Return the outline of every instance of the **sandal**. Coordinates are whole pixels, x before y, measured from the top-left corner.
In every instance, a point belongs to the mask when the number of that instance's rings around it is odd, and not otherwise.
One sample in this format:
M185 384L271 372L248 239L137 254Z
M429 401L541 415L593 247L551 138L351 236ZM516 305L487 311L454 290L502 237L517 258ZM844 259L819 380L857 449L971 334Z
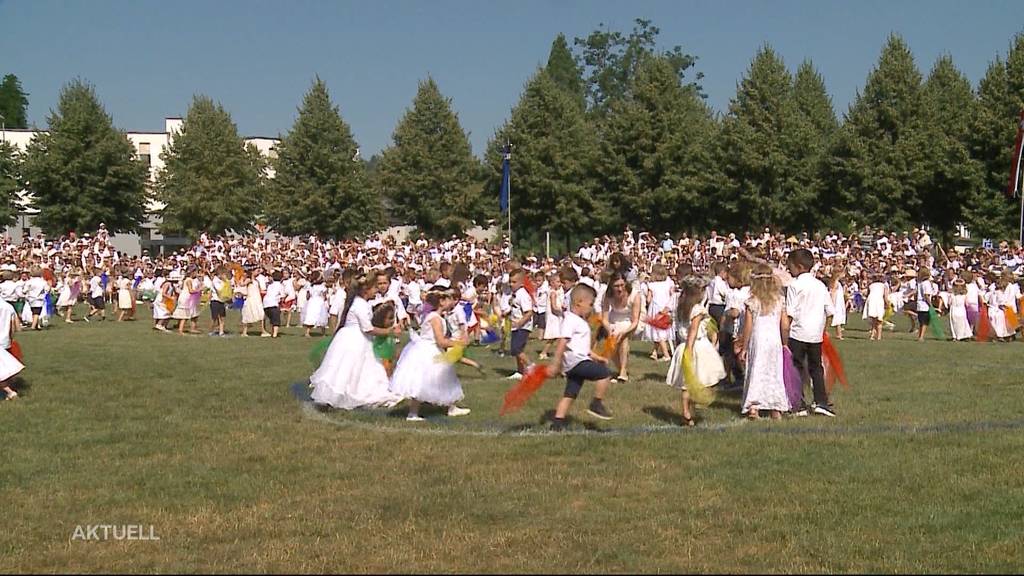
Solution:
M695 427L695 422L691 415L691 417L685 417L685 415L682 419L682 426L687 427Z

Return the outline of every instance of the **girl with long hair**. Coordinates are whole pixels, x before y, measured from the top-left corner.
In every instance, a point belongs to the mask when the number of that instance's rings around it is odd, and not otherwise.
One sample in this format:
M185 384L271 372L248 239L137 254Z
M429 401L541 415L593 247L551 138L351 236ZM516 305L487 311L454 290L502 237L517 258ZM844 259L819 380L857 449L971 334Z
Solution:
M312 399L317 405L349 410L367 407L392 407L403 399L389 390L389 381L385 368L374 355L372 341L374 336L398 335L402 330L397 324L388 329L373 326L371 301L377 292L377 271L356 276L346 290L347 295L341 316L343 320L335 334L321 364L309 379L313 388Z

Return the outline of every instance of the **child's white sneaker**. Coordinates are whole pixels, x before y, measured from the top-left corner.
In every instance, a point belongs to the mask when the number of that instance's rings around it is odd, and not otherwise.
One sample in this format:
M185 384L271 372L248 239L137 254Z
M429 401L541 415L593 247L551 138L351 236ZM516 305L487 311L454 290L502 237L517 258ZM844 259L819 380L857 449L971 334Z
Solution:
M406 421L411 422L422 422L426 420L422 417L418 415L414 414L409 414L406 419Z
M517 372L507 377L507 380L520 380L524 377L521 373Z
M449 417L455 417L467 415L472 411L467 408L462 408L455 405L449 406L448 413L447 413Z
M11 392L6 395L6 400L13 400L17 398L18 397L18 393L17 392L12 390Z

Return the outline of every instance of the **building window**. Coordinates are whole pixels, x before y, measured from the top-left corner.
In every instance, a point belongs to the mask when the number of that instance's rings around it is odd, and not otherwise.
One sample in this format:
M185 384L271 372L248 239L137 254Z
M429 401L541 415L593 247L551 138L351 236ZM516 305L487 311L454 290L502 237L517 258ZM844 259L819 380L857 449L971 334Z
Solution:
M150 143L144 143L139 143L139 157L142 162L147 166L151 166Z

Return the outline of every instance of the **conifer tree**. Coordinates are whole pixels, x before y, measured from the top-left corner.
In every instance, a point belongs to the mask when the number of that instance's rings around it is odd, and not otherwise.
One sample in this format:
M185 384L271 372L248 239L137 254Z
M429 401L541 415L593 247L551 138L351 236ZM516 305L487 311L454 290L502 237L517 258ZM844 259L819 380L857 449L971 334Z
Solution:
M969 137L975 114L976 104L970 83L955 66L948 55L938 59L923 86L922 97L923 120L919 140L924 151L926 180L921 191L923 221L936 229L937 236L949 237L957 225L963 221L965 204L982 189L983 183L981 164L970 156Z
M512 143L512 190L513 234L518 246L533 241L537 246L545 231L564 240L567 246L590 234L607 226L608 210L602 199L594 195L595 185L592 170L597 150L597 141L593 128L585 119L583 112L564 91L560 89L544 70L539 70L529 81L509 120L501 127L488 145L485 162L489 169L486 197L493 199L493 206L497 208L502 170L503 149L507 141Z
M28 94L23 91L19 78L12 74L6 74L0 84L0 115L6 128L23 129L28 127L27 111L28 107Z
M420 83L412 105L395 128L392 146L382 152L378 168L378 179L395 214L404 221L432 235L462 234L482 215L480 200L482 167L472 153L468 138L451 106L451 100L443 96L434 80L430 78Z
M254 146L246 146L229 114L220 104L205 96L196 95L181 126L161 156L165 165L158 176L157 187L159 200L164 203L162 229L195 237L204 231L217 234L229 231L242 233L252 229L263 208L263 185L266 163Z
M37 134L27 147L22 167L22 173L35 207L40 209L33 222L49 235L60 235L72 231L95 231L102 222L113 232L134 230L143 221L148 169L136 156L135 149L124 133L114 128L112 120L100 103L92 86L81 80L73 80L61 90L57 111L52 111L48 117L49 131Z
M612 104L603 126L600 159L595 168L600 177L600 189L617 216L614 229L626 223L654 232L675 231L702 225L711 191L706 174L711 168L704 152L711 138L713 121L710 111L692 86L681 85L671 63L662 56L651 56L642 63L627 97Z
M907 46L899 36L892 35L883 49L876 67L868 76L863 92L859 92L850 107L845 123L834 140L832 169L829 176L835 180L837 198L829 200L840 205L847 224L905 230L921 222L922 213L922 190L927 181L924 153L920 146L921 106L921 75Z
M1005 61L998 58L991 63L977 89L978 103L969 141L972 157L981 164L984 186L970 198L966 210L966 220L973 235L990 238L1019 238L1020 197L1012 198L1007 193L1013 144L1020 112L1024 105L1024 34L1018 34L1014 39Z
M564 35L560 33L552 43L547 63L545 70L555 83L572 97L578 100L581 107L585 106L585 90L581 70L573 56Z
M9 226L15 221L18 211L17 205L18 193L22 188L20 173L20 159L17 149L9 143L0 141L0 226Z
M291 131L283 137L276 147L277 156L273 163L276 175L267 185L267 221L277 230L286 235L319 234L337 238L364 234L380 229L383 224L382 205L367 176L365 162L357 156L358 146L349 128L332 102L325 84L318 76L305 96Z
M813 227L818 214L818 191L813 182L814 158L812 125L799 111L793 96L793 80L781 59L770 46L764 46L758 51L746 75L741 81L723 124L720 144L722 166L729 183L719 204L732 224L744 230L765 224L786 229Z

